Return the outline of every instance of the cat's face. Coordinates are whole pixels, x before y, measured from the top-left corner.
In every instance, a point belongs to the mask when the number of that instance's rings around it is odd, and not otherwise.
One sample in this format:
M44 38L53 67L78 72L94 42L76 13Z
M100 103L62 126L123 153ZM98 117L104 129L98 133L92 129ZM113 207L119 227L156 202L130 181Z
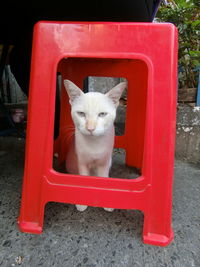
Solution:
M72 117L76 127L82 134L87 135L92 135L97 136L104 135L106 131L110 129L115 119L116 113L116 109L109 98L107 96L100 93L91 92L82 95L73 102L71 111Z
M76 85L69 81L65 79L64 84L70 99L71 107L71 113L76 129L84 135L93 136L103 136L106 132L110 130L113 125L116 115L116 109L118 105L120 97L123 91L126 86L126 83L121 83L112 89L106 94L95 92L91 92L84 94Z

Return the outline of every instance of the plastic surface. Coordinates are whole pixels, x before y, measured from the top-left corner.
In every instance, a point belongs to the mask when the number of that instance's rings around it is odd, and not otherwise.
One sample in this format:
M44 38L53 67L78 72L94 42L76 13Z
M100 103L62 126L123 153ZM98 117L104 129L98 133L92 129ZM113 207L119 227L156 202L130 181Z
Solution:
M177 53L177 30L172 24L131 23L74 23L40 22L35 27L34 32L28 117L25 169L22 199L19 221L21 231L32 233L41 233L43 225L45 203L51 201L123 209L138 209L144 213L143 239L145 243L163 246L167 245L173 240L173 232L171 224L175 129L176 123ZM58 69L64 79L69 79L81 87L86 76L126 77L128 81L128 95L125 134L116 138L115 146L126 149L126 165L140 167L142 171L142 176L134 180L83 176L58 173L52 167L53 150L59 153L60 161L64 160L66 149L66 128L72 124L67 96L63 89L62 93L60 127L60 135L53 146L53 135L56 85L56 73Z

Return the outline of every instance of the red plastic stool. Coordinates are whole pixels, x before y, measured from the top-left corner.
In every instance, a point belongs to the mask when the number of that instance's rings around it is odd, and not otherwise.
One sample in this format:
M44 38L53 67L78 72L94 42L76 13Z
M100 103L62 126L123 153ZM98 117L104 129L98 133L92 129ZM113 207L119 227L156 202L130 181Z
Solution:
M172 24L132 23L76 23L41 22L35 25L34 34L28 117L25 169L19 225L21 231L32 233L42 233L45 204L50 201L123 209L138 209L144 213L144 224L143 239L145 243L164 246L169 244L173 238L173 231L171 225L172 194L174 153L176 106L177 60L177 30ZM128 81L128 95L125 132L123 136L116 137L116 146L126 149L126 163L131 166L141 167L142 173L139 178L130 180L118 178L114 179L98 177L85 177L60 173L53 169L52 164L54 146L53 142L56 81L56 75L57 71L61 72L63 79L69 79L80 87L83 83L83 79L88 76L98 76L125 77ZM70 109L66 93L62 90L60 129L60 134L55 143L55 147L62 161L66 153L64 141L66 126L71 125Z

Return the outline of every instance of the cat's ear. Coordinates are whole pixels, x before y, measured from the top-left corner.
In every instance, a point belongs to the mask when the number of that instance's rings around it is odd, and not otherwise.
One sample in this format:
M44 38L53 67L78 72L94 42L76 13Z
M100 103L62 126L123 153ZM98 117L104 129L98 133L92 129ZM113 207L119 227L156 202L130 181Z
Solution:
M119 105L119 101L122 94L124 90L127 86L127 82L122 82L120 83L114 87L107 93L106 94L113 102L116 107Z
M75 99L80 96L84 94L81 89L74 84L74 83L69 80L64 80L64 85L69 97L69 101L71 105Z

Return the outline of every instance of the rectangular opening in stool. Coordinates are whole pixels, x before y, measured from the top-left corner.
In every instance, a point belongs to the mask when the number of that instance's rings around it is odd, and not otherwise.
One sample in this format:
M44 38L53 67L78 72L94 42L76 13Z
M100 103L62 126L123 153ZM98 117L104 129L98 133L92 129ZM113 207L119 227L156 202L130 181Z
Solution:
M144 61L137 59L111 59L77 58L62 59L58 66L57 93L58 103L56 102L55 122L57 121L55 132L58 134L55 135L53 169L59 172L66 173L65 162L66 156L65 151L68 145L65 144L66 140L63 136L67 133L69 140L74 133L75 128L71 116L71 107L68 96L64 87L64 80L68 80L72 82L84 92L100 92L104 93L116 85L121 82L127 82L128 87L123 94L120 100L120 104L118 108L115 123L115 146L112 155L112 165L109 176L110 177L125 179L135 179L141 176L142 172L144 147L145 125L146 115L148 72L148 67ZM58 111L60 116L57 117Z

